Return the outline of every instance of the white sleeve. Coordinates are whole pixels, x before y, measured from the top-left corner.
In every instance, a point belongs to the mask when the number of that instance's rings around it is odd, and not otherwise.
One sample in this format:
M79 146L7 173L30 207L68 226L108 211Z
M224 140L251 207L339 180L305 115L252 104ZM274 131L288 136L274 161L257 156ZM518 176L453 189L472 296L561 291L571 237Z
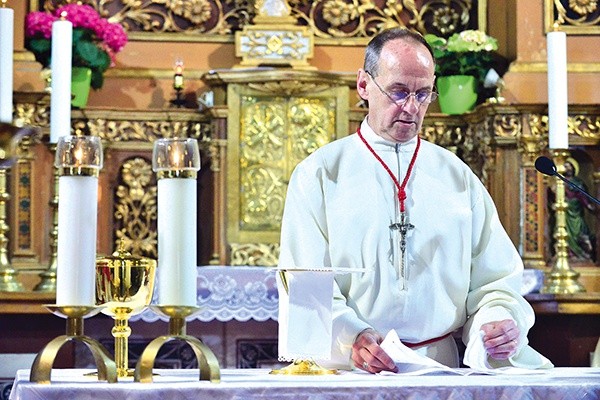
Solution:
M509 360L510 364L522 367L539 368L548 366L549 361L528 346L527 335L535 320L533 309L520 293L523 269L522 260L500 221L494 204L490 196L482 185L477 184L475 191L477 200L473 209L473 234L471 274L470 288L466 303L468 319L463 330L463 340L467 347L466 355L470 353L471 348L480 338L479 332L482 325L489 322L510 319L515 321L520 331L518 352ZM521 354L527 359L518 359ZM532 352L539 355L534 358ZM465 358L465 363L470 362Z

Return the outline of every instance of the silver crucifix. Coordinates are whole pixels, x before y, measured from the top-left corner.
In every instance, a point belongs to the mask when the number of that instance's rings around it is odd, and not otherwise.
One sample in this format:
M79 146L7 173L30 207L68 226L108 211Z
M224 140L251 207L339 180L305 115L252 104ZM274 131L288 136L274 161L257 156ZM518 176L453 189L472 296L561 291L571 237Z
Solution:
M414 228L414 225L409 222L407 214L404 212L400 212L400 222L397 222L390 225L391 230L399 230L400 236L400 247L403 257L406 247L406 236L409 230Z
M404 290L405 288L406 269L405 261L406 239L409 230L414 228L414 225L408 221L408 217L405 212L400 212L400 222L397 222L390 225L391 230L398 230L400 235L400 248L401 252L400 259L400 267L401 285L401 289Z

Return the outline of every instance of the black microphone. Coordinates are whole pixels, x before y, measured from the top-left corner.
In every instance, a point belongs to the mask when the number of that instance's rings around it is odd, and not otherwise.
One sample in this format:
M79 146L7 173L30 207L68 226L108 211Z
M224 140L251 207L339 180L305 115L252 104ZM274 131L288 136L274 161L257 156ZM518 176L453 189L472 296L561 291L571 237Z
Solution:
M592 196L585 190L568 179L558 172L555 164L549 157L541 156L536 159L535 164L535 168L540 172L546 175L552 176L556 176L560 179L566 183L573 189L578 191L582 193L596 204L600 206L600 200Z

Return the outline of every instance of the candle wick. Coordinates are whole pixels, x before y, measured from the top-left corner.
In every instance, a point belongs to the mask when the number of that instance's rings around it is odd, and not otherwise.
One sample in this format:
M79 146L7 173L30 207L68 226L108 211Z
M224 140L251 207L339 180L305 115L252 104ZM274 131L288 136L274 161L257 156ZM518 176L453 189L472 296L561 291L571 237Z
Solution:
M562 17L563 16L559 16L559 19L554 21L553 25L552 27L553 31L558 31L562 30L560 28L564 21Z

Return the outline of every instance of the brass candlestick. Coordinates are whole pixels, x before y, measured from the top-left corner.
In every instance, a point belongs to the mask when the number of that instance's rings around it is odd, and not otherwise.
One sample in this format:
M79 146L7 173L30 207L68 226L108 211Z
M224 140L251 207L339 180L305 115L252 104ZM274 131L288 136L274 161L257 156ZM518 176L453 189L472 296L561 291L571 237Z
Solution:
M7 170L12 166L18 155L19 145L27 138L35 138L40 134L37 128L26 127L22 128L5 122L0 122L0 291L8 291L12 292L24 290L22 284L16 280L17 273L10 265L8 257L8 239L7 234L9 230L9 226L6 222L7 215L6 208L6 204L10 198L7 188Z
M568 243L567 245L568 233L566 227L566 212L568 206L565 199L565 188L564 183L561 179L556 179L556 197L554 205L555 215L555 227L554 232L556 260L550 272L546 272L544 283L540 291L541 293L560 294L568 294L585 292L584 287L577 280L579 274L570 268L568 260ZM567 150L553 150L553 156L559 174L563 174L565 161L569 154Z
M133 370L128 369L128 339L131 333L128 321L131 316L139 313L151 302L155 279L156 261L148 258L136 257L131 255L123 249L123 242L121 242L120 249L110 257L101 258L97 260L96 269L96 304L104 306L102 312L113 317L115 321L112 334L115 339L114 351L118 377L133 376Z
M187 343L193 350L198 361L199 373L199 380L208 380L214 383L220 383L220 368L217 358L211 350L197 338L190 336L186 334L186 323L185 318L191 316L200 309L198 307L186 306L149 306L153 311L169 318L169 335L161 336L150 342L141 355L135 369L134 378L136 382L152 383L153 379L153 375L152 371L156 357L161 347L166 343L172 340L181 340Z
M11 268L8 256L8 239L7 234L10 228L6 222L6 204L10 198L10 196L6 189L7 183L7 168L0 168L0 291L7 291L11 292L24 291L24 288L20 282L16 280L17 274L15 270Z
M56 292L57 256L58 224L58 216L59 190L58 186L59 182L59 168L55 167L53 169L53 182L51 196L49 203L52 215L52 227L49 234L50 242L50 256L47 269L40 274L41 280L33 290L41 292ZM50 149L54 154L56 150L56 144L51 144Z
M30 373L30 381L38 383L50 383L52 367L58 352L64 344L70 341L78 341L84 343L92 353L98 370L98 380L103 380L113 383L117 382L117 372L115 363L106 349L97 341L83 334L83 319L97 314L100 310L98 307L90 306L72 306L46 305L45 307L56 315L63 317L67 319L66 330L66 334L58 337L54 339L50 342L39 352L34 360Z

